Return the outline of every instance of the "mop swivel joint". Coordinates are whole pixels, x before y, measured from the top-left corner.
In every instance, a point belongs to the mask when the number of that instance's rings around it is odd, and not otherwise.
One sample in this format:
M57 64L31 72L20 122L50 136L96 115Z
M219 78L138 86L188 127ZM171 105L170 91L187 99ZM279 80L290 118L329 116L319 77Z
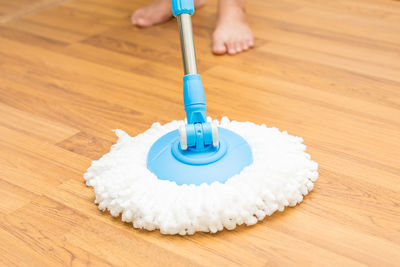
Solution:
M180 148L183 150L203 151L210 148L217 148L219 144L218 131L216 124L208 122L204 123L200 123L181 125L179 129Z

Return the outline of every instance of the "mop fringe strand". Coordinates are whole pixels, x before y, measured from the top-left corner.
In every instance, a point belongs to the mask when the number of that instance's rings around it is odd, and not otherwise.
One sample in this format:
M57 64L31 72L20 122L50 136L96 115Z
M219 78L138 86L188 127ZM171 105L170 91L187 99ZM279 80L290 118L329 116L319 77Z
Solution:
M191 235L198 231L215 233L224 229L233 230L240 224L253 225L277 211L283 211L286 206L292 207L300 203L313 188L313 183L318 177L318 166L305 151L306 147L302 142L302 138L293 136L275 129L249 122L236 122L224 117L220 122L215 121L221 127L235 132L245 138L253 152L253 163L243 169L241 173L232 177L223 184L215 182L210 185L204 183L199 186L193 185L178 185L171 181L159 179L147 169L146 160L149 149L158 138L182 125L185 121L173 121L164 125L155 122L151 128L135 137L131 137L122 130L114 130L119 140L111 147L111 151L98 160L94 160L84 176L87 185L93 187L96 195L95 202L102 211L108 210L115 218L122 214L122 221L132 223L133 227L152 231L158 229L163 234Z

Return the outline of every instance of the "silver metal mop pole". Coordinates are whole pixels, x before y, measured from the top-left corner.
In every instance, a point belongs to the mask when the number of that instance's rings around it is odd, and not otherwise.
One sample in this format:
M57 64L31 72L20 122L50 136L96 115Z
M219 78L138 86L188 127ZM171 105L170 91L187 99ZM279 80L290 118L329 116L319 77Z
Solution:
M184 75L193 74L197 74L197 68L195 50L194 46L193 33L192 29L191 14L184 13L177 16L178 26L179 26L180 38L182 54L184 69Z

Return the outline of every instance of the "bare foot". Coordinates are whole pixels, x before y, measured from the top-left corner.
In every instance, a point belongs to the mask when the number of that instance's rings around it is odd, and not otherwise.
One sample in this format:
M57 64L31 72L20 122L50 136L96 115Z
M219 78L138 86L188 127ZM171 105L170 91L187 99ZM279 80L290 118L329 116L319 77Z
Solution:
M147 27L168 21L172 16L171 0L157 0L149 5L139 9L133 12L131 19L132 24L141 27ZM194 3L195 9L200 7L205 4L205 0L195 0Z
M247 50L254 46L254 39L250 28L246 20L245 11L244 0L220 0L218 10L218 16L215 30L212 37L212 51L216 54L226 54L224 53L235 54Z

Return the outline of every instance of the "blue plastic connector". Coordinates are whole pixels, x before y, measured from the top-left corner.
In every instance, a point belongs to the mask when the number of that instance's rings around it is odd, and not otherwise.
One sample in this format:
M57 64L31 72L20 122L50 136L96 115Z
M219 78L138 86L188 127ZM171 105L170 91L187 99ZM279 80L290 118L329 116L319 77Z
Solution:
M190 74L183 77L183 94L185 110L187 116L187 120L188 124L201 123L206 122L206 104L203 86L202 85L200 75L196 74Z
M189 124L206 122L206 104L203 86L202 85L200 75L196 74L191 74L183 76L183 92L185 111L187 116L187 120Z
M181 14L185 14L184 13L192 15L194 12L194 4L193 0L171 0L172 10L173 14L175 17Z

